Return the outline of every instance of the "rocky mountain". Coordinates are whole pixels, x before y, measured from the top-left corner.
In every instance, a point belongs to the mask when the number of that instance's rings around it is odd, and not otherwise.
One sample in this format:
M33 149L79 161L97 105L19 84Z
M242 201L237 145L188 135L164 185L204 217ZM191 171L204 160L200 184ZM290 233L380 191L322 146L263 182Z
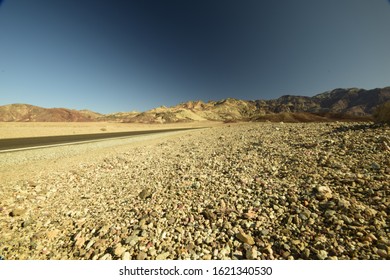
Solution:
M314 96L313 100L320 105L321 111L326 112L347 114L356 116L360 116L371 115L374 111L374 110L378 105L390 100L390 87L383 88L379 88L368 90L354 88L348 89L337 89Z
M367 90L354 88L346 89L337 89L319 94L313 97L286 95L277 99L269 100L259 100L249 101L230 98L218 101L210 101L206 103L202 101L191 101L171 107L161 107L144 112L128 119L129 122L143 122L147 123L154 122L158 123L179 122L208 120L219 121L263 121L267 120L274 121L301 122L299 121L325 121L331 119L366 119L370 117L378 105L390 100L390 87Z
M319 94L312 97L304 96L285 95L273 100L242 100L229 98L218 101L190 101L171 107L160 107L144 112L123 112L104 115L86 110L79 111L60 108L47 109L30 105L18 104L0 106L0 121L111 121L145 123L165 123L180 122L203 121L207 120L216 121L279 121L291 122L324 121L331 119L366 119L370 117L378 105L390 100L390 87L367 90L355 88L341 89L336 89Z
M0 121L8 122L12 121L25 122L78 122L95 121L103 115L97 113L87 110L81 110L81 111L62 108L51 108L49 109L31 105L25 104L12 104L10 105L0 106Z

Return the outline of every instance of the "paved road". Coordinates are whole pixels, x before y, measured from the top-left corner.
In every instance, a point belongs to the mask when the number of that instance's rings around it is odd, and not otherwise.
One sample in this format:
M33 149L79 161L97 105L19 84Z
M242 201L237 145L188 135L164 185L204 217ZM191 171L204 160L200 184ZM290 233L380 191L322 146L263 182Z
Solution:
M57 145L74 143L95 140L101 140L110 138L114 138L132 136L167 132L182 131L186 130L197 129L198 128L181 128L179 129L169 129L155 130L141 131L121 132L109 133L87 134L72 135L56 136L38 137L18 138L0 139L0 151L12 150L19 149L25 149L43 146Z

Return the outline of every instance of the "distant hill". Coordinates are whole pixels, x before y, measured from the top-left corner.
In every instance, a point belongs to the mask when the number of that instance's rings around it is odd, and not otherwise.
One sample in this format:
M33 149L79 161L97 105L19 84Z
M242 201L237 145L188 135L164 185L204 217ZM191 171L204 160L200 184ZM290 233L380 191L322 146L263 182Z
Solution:
M286 95L277 99L269 100L259 100L249 101L230 98L218 101L210 101L206 103L202 101L190 101L171 107L161 107L138 114L127 120L131 122L143 122L148 123L152 122L161 123L195 121L203 120L226 121L264 121L268 120L273 121L299 122L306 121L325 121L333 119L345 119L362 120L369 119L375 109L378 105L390 100L390 87L368 90L352 88L348 89L337 89L319 94L313 97Z
M351 119L356 120L369 119L377 106L390 100L390 87L367 90L355 88L341 89L336 89L319 94L312 97L287 95L271 100L242 100L229 98L218 101L190 101L170 107L160 107L144 112L122 112L105 115L86 110L73 110L61 108L53 108L49 109L23 104L16 104L0 106L0 121L34 121L49 122L106 121L148 123L163 123L205 121L205 120L230 122L237 121L275 121L296 122L325 121L333 119Z
M12 104L10 105L0 106L0 121L9 122L13 121L20 122L77 122L96 121L100 117L103 115L87 110L81 110L81 111L62 108L51 108L49 109L31 105L25 104Z

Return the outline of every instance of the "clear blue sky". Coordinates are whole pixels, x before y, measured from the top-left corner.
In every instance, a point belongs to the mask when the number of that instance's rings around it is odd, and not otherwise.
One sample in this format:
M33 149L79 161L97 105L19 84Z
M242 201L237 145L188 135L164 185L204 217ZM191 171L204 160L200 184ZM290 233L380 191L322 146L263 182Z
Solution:
M137 110L142 111L163 105L169 106L190 100L217 100L229 97L244 99L272 99L287 94L310 96L339 87L359 87L368 89L390 85L390 3L386 0L236 0L172 0L168 1L134 0L79 0L75 1L55 0L0 0L0 104L23 103L46 107L86 108L103 113Z

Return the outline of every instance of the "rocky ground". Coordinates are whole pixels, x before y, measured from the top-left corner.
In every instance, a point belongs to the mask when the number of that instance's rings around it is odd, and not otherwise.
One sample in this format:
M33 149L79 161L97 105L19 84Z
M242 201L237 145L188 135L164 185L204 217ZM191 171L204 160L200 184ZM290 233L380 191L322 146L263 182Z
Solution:
M127 259L149 260L158 259L390 259L390 127L374 127L368 124L318 123L296 124L276 123L249 123L228 125L189 132L130 148L126 151L114 152L94 162L80 162L76 168L51 172L11 183L0 183L0 256L5 259Z

